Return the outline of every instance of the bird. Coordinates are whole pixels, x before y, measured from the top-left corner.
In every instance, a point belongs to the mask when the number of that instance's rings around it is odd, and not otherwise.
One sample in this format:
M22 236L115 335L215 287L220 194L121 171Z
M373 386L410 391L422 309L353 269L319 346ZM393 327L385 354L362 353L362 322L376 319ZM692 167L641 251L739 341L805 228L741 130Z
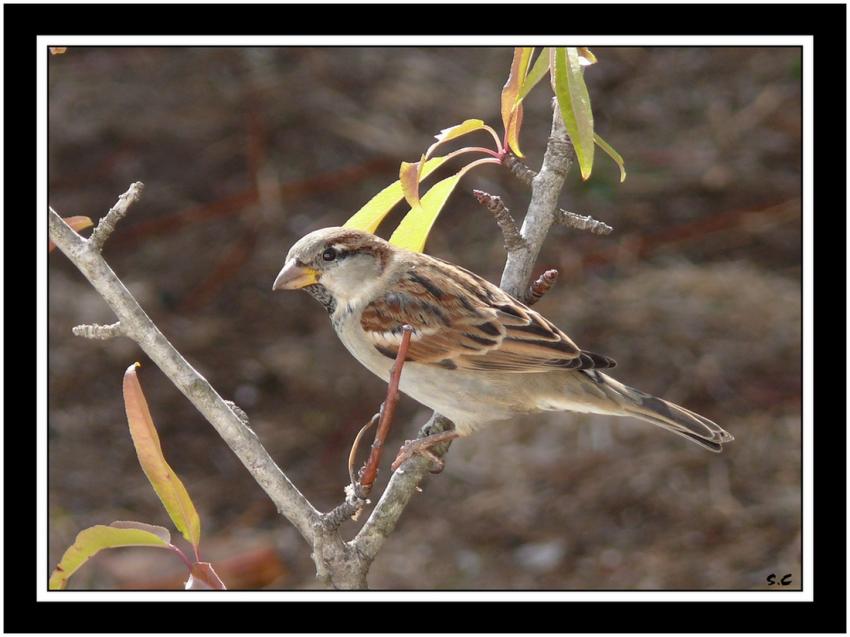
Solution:
M455 425L450 437L464 437L490 423L542 412L578 412L637 418L672 432L716 453L734 437L711 420L685 408L622 383L602 371L615 367L613 358L581 349L551 321L487 280L462 267L436 257L404 249L368 232L346 227L328 227L311 232L293 244L273 285L274 290L303 290L322 304L329 314L334 331L350 354L375 375L388 382L406 329L411 335L399 383L400 391L449 419Z

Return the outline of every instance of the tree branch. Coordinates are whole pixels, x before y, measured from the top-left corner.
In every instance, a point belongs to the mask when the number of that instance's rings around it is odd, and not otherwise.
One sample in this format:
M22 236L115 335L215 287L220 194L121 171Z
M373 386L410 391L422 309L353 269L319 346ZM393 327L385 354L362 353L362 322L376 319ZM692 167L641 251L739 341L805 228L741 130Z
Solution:
M486 207L489 212L493 215L503 235L505 249L508 253L525 247L525 243L510 212L499 196L492 195L484 191L478 190L473 190L473 194L481 205Z
M172 382L208 420L276 505L278 511L294 525L309 543L313 544L314 524L320 517L318 512L297 489L275 463L255 435L206 380L187 362L158 329L100 254L103 243L132 203L137 199L141 191L141 182L136 182L119 200L97 227L91 239L87 240L72 230L53 209L49 210L49 236L59 248L85 276L119 319L120 332L136 342Z
M610 225L595 219L589 215L584 216L562 209L556 210L556 222L566 227L575 228L581 230L587 230L594 234L606 235L611 233L613 229Z
M500 284L503 290L521 300L528 288L533 268L544 240L555 218L558 199L571 163L571 146L557 104L553 100L553 117L551 131L541 169L532 181L532 195L528 210L522 225L521 234L525 242L525 247L508 253Z
M551 133L540 172L532 179L532 198L522 226L521 235L525 245L509 250L500 285L507 292L520 299L524 298L535 262L548 231L555 219L558 198L571 163L571 149L559 109L555 105ZM392 476L384 492L367 521L350 545L354 547L366 570L396 526L400 517L431 465L429 460L421 456L415 456L402 464ZM435 412L430 420L420 431L419 438L449 430L454 426L449 420ZM449 448L450 442L434 447L433 453L441 458Z
M320 514L303 496L274 462L247 424L247 416L220 397L206 380L183 358L158 329L100 255L103 244L141 192L142 183L135 183L99 224L88 241L72 230L54 210L49 210L49 229L52 240L86 277L118 317L118 324L111 326L79 326L76 331L88 337L112 336L119 333L134 340L214 427L287 519L295 526L312 547L319 580L332 587L343 589L366 588L366 576L372 563L431 466L431 460L421 455L415 455L402 463L394 473L370 516L353 540L345 543L337 530L342 517L362 506L363 500L349 488L345 504L327 514ZM518 298L524 298L534 264L551 225L556 219L557 200L571 162L569 144L559 110L555 107L551 133L540 172L531 180L532 196L519 236L510 244L500 287ZM454 429L452 422L435 412L419 433L420 438ZM433 457L442 458L452 443L448 441L432 448ZM529 177L534 172L517 165L515 172Z
M72 328L72 332L74 335L89 339L106 340L124 335L119 321L110 325L88 324L79 325Z

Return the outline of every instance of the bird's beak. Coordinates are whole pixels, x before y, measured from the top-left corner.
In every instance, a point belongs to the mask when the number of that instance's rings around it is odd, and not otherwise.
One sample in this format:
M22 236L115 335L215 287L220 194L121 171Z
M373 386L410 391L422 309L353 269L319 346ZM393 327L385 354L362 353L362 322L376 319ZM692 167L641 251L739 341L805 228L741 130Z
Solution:
M314 284L318 281L318 271L310 267L299 265L295 259L290 259L285 265L276 278L273 285L272 291L286 289L298 289L309 285Z

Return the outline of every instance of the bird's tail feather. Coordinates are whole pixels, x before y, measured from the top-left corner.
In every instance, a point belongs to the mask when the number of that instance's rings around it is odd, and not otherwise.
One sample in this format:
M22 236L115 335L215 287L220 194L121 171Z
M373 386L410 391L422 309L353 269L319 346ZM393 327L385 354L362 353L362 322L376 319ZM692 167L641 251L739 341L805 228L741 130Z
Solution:
M591 377L611 398L615 400L626 414L659 426L684 437L714 452L721 452L723 443L731 442L734 437L714 422L685 408L628 386L600 372L595 372Z

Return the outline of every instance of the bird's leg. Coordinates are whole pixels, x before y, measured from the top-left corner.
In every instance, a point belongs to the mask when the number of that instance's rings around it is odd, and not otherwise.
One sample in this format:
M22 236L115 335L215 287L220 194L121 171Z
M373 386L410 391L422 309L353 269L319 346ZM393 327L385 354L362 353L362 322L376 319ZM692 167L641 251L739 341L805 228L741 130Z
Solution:
M451 430L434 434L413 440L407 440L400 449L396 458L390 467L393 472L404 462L416 455L421 455L430 460L436 466L430 471L433 473L441 473L445 465L444 461L433 453L430 449L439 444L456 439L460 435L455 431Z

